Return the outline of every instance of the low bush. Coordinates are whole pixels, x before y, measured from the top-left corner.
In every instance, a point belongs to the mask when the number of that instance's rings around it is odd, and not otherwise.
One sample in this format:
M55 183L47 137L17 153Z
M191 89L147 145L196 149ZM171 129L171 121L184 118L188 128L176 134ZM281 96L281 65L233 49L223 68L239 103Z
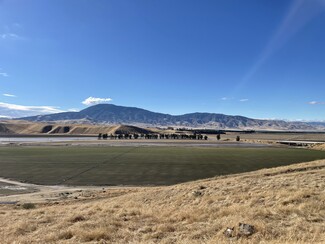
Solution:
M34 203L24 203L22 206L23 209L35 209L36 207Z

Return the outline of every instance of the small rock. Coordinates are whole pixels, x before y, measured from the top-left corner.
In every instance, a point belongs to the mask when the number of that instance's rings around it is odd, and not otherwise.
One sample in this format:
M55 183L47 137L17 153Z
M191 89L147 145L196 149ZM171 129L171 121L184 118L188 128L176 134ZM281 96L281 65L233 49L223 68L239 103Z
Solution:
M193 191L192 194L193 196L197 197L202 195L202 192L198 191Z
M255 227L252 225L243 223L239 223L239 235L244 236L249 236L255 233Z
M231 227L227 227L225 231L223 233L227 238L231 238L235 236L235 234L234 227L230 228Z

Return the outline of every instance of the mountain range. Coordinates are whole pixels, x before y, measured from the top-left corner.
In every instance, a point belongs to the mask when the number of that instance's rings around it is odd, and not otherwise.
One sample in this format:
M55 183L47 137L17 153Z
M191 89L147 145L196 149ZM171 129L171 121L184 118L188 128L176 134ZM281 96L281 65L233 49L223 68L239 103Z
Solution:
M76 112L67 112L52 114L18 118L24 120L38 122L55 122L105 124L122 124L142 126L172 126L181 127L202 128L225 129L248 129L283 130L310 130L325 129L325 127L319 124L310 124L302 122L290 122L279 120L270 120L254 119L241 116L236 116L213 113L192 113L181 115L174 115L152 112L141 108L120 106L109 104L98 104Z

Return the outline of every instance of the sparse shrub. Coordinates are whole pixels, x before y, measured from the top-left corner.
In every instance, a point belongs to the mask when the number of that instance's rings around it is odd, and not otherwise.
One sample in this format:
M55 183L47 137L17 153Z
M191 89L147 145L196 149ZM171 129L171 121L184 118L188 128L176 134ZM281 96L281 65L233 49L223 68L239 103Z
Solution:
M77 222L84 221L85 219L83 216L79 215L77 216L76 216L72 218L71 219L70 221L74 223Z
M22 206L23 209L35 209L36 208L35 204L31 203L24 203Z
M221 135L219 134L218 133L216 137L218 141L219 140L221 139Z
M236 139L236 141L240 141L240 136L237 136Z

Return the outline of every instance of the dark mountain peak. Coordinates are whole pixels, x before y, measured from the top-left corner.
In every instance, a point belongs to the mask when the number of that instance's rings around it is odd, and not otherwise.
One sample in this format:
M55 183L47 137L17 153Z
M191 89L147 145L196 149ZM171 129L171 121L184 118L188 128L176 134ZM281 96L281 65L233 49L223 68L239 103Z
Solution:
M86 113L97 111L108 112L113 112L130 111L141 111L150 112L150 111L143 109L135 107L130 107L122 106L111 104L97 104L84 109L79 112Z
M133 107L120 106L112 104L98 104L84 109L79 112L70 112L54 114L34 116L33 117L19 118L30 121L44 121L48 122L52 121L85 122L112 124L145 125L143 126L167 126L190 127L202 128L237 129L279 129L302 130L311 130L316 128L312 126L302 123L290 123L283 121L253 119L241 116L235 116L213 113L202 113L198 112L175 116L168 114L158 113L139 108Z

